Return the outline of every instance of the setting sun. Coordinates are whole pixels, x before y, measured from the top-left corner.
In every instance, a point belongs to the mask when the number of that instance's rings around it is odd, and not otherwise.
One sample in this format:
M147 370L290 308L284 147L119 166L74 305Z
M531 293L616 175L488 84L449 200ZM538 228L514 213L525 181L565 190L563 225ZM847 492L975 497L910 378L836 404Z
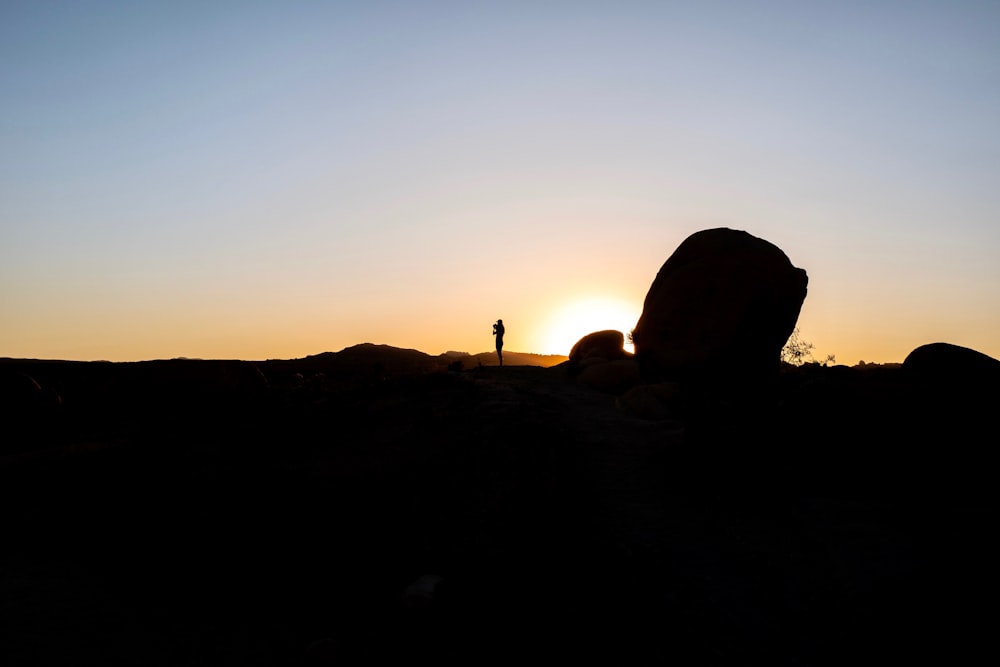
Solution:
M641 312L641 307L616 298L590 298L574 301L555 311L547 321L538 338L542 353L568 355L574 344L582 337L592 332L610 329L622 331L626 338L638 319ZM625 349L632 351L631 343L626 342Z

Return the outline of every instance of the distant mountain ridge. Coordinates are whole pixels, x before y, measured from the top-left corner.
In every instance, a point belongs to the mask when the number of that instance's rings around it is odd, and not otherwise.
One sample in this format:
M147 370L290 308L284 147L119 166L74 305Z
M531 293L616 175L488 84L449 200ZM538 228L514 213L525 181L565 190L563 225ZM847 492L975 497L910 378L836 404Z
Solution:
M461 363L461 368L472 368L480 366L498 366L499 362L495 351L472 354L458 351L449 351L439 355L431 355L415 349L401 348L383 344L363 343L342 349L338 352L325 352L290 361L299 361L311 364L345 366L369 366L380 363L388 372L424 372L447 369ZM563 355L549 355L504 351L504 365L551 367L567 361L568 357Z
M104 360L86 361L55 359L0 357L0 363L17 363L21 362L42 363L102 364L126 365L173 362L210 362L217 363L244 362L260 364L274 364L287 363L326 366L368 366L379 363L388 370L425 372L446 368L457 361L461 362L463 368L499 365L495 351L472 353L457 351L448 351L439 355L432 355L412 348L400 348L384 344L362 343L344 348L337 352L328 351L297 358L271 358L264 360L242 359L214 359L179 357L168 359L158 359L112 362ZM565 362L568 356L504 351L505 365L519 365L549 367Z

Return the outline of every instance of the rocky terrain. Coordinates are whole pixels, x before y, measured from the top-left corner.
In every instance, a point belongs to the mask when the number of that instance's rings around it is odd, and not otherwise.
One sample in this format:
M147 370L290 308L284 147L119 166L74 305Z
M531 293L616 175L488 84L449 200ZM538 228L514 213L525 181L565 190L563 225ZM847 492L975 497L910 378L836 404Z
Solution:
M768 243L728 230L710 230L665 263L647 300L634 356L623 350L621 332L597 332L580 340L567 359L505 356L504 368L489 364L490 355L441 355L368 344L296 360L243 361L179 360L124 363L0 359L0 462L4 547L0 552L0 663L7 665L192 665L545 664L817 665L981 662L995 652L997 575L995 463L1000 360L946 342L920 346L900 364L863 366L779 365L777 356L804 299L806 276Z
M128 364L4 361L0 369L33 377L41 389L62 399L6 415L2 476L6 543L0 558L0 645L4 664L372 664L403 660L480 664L594 658L618 664L839 664L935 656L949 660L991 649L996 552L991 533L997 522L991 450L995 445L996 392L900 367L785 367L773 402L749 414L728 403L677 403L675 415L649 419L629 414L618 396L577 383L569 365L385 371L403 357L388 348L382 366L336 368L335 355L296 363L181 361Z

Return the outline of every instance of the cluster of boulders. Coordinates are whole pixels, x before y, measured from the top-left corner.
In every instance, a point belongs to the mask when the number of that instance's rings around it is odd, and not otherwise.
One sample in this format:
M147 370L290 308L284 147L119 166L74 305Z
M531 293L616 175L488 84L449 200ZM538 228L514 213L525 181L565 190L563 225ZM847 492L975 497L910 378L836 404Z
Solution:
M631 334L635 355L625 352L622 332L600 331L584 336L571 350L567 367L580 383L618 394L621 406L642 416L657 417L669 413L681 397L704 396L733 401L760 397L762 389L773 385L779 369L781 349L793 330L806 295L808 279L805 271L792 265L785 253L773 244L741 230L719 228L700 231L687 238L664 263L648 291L641 316Z
M634 355L624 350L624 334L618 331L600 331L586 335L572 348L567 365L570 374L581 384L616 394L619 407L638 416L654 419L677 417L695 404L754 411L762 405L773 404L781 363L781 351L794 329L807 292L808 278L806 271L793 265L785 253L774 244L740 230L717 228L696 232L683 241L661 267L645 298L642 313L631 335ZM958 383L975 387L985 382L1000 385L1000 361L973 350L943 343L937 343L916 348L902 364L914 381L938 384Z

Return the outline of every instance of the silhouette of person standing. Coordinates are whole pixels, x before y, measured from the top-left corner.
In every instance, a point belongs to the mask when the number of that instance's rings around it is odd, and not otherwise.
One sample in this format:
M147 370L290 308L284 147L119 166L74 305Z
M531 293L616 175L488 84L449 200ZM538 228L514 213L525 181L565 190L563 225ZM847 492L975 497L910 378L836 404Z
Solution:
M503 364L502 348L503 346L503 338L505 330L502 319L498 319L496 323L493 326L493 334L496 338L496 349L499 361L499 364L502 368Z

